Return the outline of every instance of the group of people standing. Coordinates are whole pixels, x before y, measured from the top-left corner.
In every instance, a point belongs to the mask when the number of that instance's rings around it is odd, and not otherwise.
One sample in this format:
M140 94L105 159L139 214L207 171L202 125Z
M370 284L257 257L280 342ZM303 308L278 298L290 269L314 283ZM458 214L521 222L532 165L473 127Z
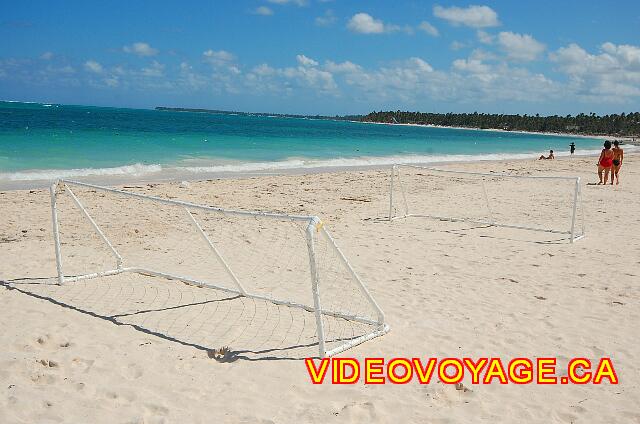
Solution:
M619 143L617 140L613 142L613 149L611 141L604 141L604 149L602 149L598 162L598 171L599 181L598 185L607 184L610 174L611 176L611 186L615 183L619 185L619 173L624 157L623 149L619 147ZM604 181L603 178L603 173L604 175Z
M616 140L612 142L606 139L598 161L598 171L599 181L598 185L607 184L609 180L609 176L611 176L611 185L615 184L619 184L619 173L624 157L623 149L619 147L619 142ZM548 156L541 155L538 160L543 160L556 159L553 150L550 151ZM570 154L573 155L575 151L575 143L570 143Z

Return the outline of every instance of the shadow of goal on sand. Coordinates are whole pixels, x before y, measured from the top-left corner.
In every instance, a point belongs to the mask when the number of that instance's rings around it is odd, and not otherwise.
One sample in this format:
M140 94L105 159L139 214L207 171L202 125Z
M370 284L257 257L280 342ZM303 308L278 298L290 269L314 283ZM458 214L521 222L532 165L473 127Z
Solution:
M174 281L136 274L122 274L114 276L104 277L59 285L43 283L44 279L17 279L0 282L5 288L122 326L129 326L141 332L204 351L211 357L221 362L272 360L296 360L318 356L318 345L315 316L312 312L206 288L201 288ZM330 316L322 315L327 346L337 345L365 334L370 328L364 324Z

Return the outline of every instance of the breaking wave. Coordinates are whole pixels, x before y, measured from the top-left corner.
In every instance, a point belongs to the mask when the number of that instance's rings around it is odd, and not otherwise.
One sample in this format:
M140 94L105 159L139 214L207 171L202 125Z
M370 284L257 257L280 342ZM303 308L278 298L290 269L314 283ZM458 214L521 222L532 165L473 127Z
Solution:
M11 181L33 181L54 180L59 178L113 176L145 177L150 176L166 176L190 174L211 174L285 172L289 170L320 169L385 166L395 164L431 164L453 162L489 161L528 159L538 158L539 152L520 153L481 154L469 155L415 155L324 159L292 158L280 161L246 162L215 161L215 159L201 159L197 160L198 165L193 165L193 160L170 165L152 164L137 164L114 167L99 168L27 170L10 173L0 173L0 180ZM575 153L580 156L593 155L599 154L600 150L582 150ZM561 152L556 156L568 156L568 153ZM627 150L637 150L631 146L625 146Z

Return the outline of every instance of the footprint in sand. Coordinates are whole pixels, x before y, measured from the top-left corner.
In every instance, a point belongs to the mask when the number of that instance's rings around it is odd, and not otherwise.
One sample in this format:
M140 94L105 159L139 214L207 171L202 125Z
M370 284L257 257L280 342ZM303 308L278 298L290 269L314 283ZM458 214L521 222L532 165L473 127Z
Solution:
M38 310L27 310L24 312L28 315L33 316L31 317L35 319L38 318L42 318L46 317L46 313L42 311Z
M557 422L568 423L574 423L579 417L576 415L571 413L565 412L554 412L553 415L556 419Z
M455 404L464 403L468 403L474 395L474 391L463 384L455 385L440 383L434 386L428 385L423 386L427 393L427 397L434 402L448 406L452 406Z
M169 409L163 406L155 404L149 403L145 403L144 406L145 410L149 413L162 416L167 415L169 411Z
M40 385L50 385L55 383L58 381L58 377L56 375L43 373L36 373L31 375L31 379L35 384Z
M370 402L353 402L343 406L340 411L334 412L334 415L356 422L363 422L373 420L377 417L375 405Z
M42 359L38 361L40 364L46 367L53 368L58 368L59 366L58 362L52 360Z
M136 364L130 364L124 368L124 372L123 373L126 378L130 380L134 380L140 378L143 374L143 368Z
M75 358L71 360L71 365L74 370L79 372L84 373L88 372L92 367L95 361L94 360L90 360L79 358Z
M104 397L108 399L115 400L117 400L119 397L118 393L112 391L108 391L104 393Z
M38 346L45 346L51 338L49 334L48 334L41 336L36 339L36 342Z
M118 392L118 396L121 402L125 402L130 403L134 402L137 398L136 392L125 389L119 389Z

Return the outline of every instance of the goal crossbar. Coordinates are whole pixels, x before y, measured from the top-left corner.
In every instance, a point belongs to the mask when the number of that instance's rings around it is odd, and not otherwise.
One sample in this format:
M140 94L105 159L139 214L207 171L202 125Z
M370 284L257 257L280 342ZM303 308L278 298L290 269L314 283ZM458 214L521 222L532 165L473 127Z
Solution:
M507 228L527 230L555 234L568 235L570 244L585 237L585 231L584 210L581 206L582 201L581 178L565 176L531 176L515 175L504 173L490 173L454 170L408 164L396 164L391 167L388 221L412 217L428 218L454 222L467 222L475 224ZM484 179L486 177L497 178L551 180L562 180L574 183L573 192L571 222L570 227L566 230L559 230L533 226L504 223L494 220ZM480 177L485 204L489 215L488 220L428 214L410 213L404 185L402 181L399 169L401 167L447 174ZM404 215L394 215L394 196L396 188L398 184L404 205ZM581 222L582 227L578 228L578 218ZM578 207L582 216L578 217Z
M213 289L239 296L269 302L278 305L301 309L315 314L319 351L319 357L332 356L364 342L387 333L390 328L386 322L385 315L323 223L317 216L308 215L295 215L258 211L237 210L203 205L177 200L167 199L81 182L61 179L50 186L51 207L58 285L126 273L133 273L178 281L194 286ZM170 205L183 210L193 226L207 244L219 263L234 283L236 288L231 288L187 276L164 272L144 267L123 267L123 258L76 195L70 188L74 186ZM306 235L311 273L311 290L313 305L279 299L246 290L225 259L191 212L191 210L202 210L219 214L282 220L288 220L306 223ZM116 261L116 268L107 270L76 275L64 275L58 215L57 198L61 189L66 190L76 206L114 257ZM375 313L377 319L332 310L322 307L319 289L322 283L317 272L317 263L314 250L315 240L317 233L323 237L339 259L354 283ZM322 316L329 316L373 326L372 330L360 336L351 338L333 349L326 350Z

